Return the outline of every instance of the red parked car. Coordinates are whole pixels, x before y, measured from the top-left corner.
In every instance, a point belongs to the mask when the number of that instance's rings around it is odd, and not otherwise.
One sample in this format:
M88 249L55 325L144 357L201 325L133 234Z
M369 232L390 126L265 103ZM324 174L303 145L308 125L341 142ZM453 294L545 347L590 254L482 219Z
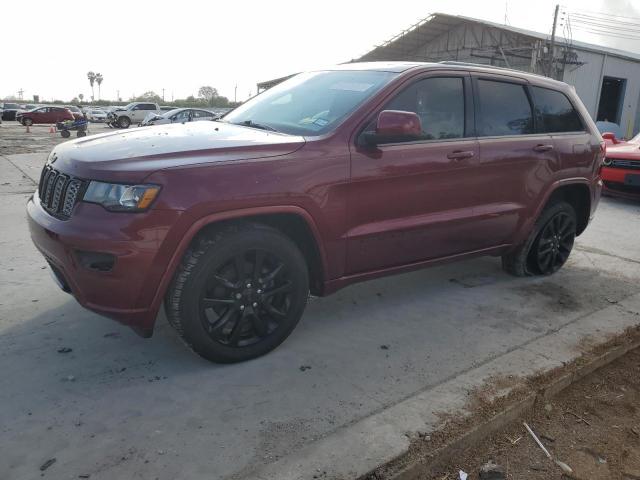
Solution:
M613 139L612 141L606 132L602 137L607 137L611 143L607 145L606 155L601 172L601 176L604 184L604 193L610 195L623 197L633 199L640 199L640 133L629 141L623 142Z
M32 110L17 114L16 116L16 120L26 126L37 124L54 124L57 122L68 120L73 120L76 118L72 112L68 108L55 106L45 106L41 107L38 107Z
M324 296L354 282L480 255L500 256L505 270L517 276L554 274L567 260L576 236L584 231L599 202L604 142L577 95L564 83L517 71L461 64L381 63L352 63L329 70L300 74L253 98L218 121L165 125L87 137L56 146L43 169L39 186L27 206L32 239L49 263L59 285L84 306L135 328L141 335L150 336L159 310L163 304L170 323L196 352L212 361L235 362L259 356L277 347L291 332L303 313L309 294Z

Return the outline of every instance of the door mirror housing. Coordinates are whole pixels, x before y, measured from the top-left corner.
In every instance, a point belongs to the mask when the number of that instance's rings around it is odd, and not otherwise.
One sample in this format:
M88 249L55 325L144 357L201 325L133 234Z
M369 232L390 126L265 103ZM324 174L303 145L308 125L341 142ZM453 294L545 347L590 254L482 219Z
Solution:
M380 112L377 118L375 132L364 132L363 136L365 144L372 145L376 145L380 143L390 143L407 141L420 139L422 132L422 128L421 121L417 114L413 112L393 110L385 110Z

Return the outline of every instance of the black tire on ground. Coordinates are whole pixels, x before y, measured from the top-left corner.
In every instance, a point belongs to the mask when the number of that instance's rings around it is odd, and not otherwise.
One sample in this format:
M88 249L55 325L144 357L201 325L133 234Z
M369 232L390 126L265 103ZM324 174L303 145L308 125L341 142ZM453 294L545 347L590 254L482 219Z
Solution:
M33 125L33 120L30 118L25 118L22 120L22 124L25 126L29 126Z
M86 136L86 131L84 130L78 130L76 135L78 136L76 137L82 137Z
M213 362L230 363L243 361L263 355L274 349L287 338L303 314L309 294L309 276L306 261L295 243L279 231L263 224L234 224L196 239L185 254L165 297L165 308L169 322L183 339L196 353Z
M129 128L130 124L131 126L131 121L129 117L125 116L120 116L117 121L117 125L121 128Z
M529 237L522 246L502 257L502 266L505 271L516 276L549 275L554 273L562 267L568 258L573 246L576 233L576 214L574 209L568 202L560 201L547 206L537 220Z
M69 138L71 134L70 133L68 130L61 130L61 136L64 138Z

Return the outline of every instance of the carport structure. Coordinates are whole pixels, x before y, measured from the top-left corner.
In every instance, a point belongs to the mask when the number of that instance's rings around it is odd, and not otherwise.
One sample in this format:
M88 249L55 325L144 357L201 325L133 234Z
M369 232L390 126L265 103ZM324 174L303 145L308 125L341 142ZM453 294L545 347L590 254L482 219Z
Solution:
M463 16L436 13L423 19L354 61L422 61L426 62L455 61L490 65L515 69L548 76L572 84L595 121L606 120L618 124L627 138L640 131L640 55L557 36L552 47L551 35Z

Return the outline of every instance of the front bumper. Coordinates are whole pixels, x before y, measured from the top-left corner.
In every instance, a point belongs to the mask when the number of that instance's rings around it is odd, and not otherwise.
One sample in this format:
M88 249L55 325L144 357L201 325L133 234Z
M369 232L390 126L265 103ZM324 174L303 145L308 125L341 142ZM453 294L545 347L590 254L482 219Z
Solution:
M143 336L151 335L159 307L154 300L174 247L165 241L171 226L175 224L180 215L179 211L153 210L143 213L110 213L98 205L79 202L69 220L59 220L48 214L41 206L37 191L27 204L28 222L32 240L50 265L58 283L63 289L70 292L83 307L132 327ZM106 272L88 268L81 260L82 252L93 252L112 255L115 259L112 268Z
M637 182L640 180L640 169L631 169L602 166L601 175L604 185L603 191L607 194L632 199L640 199L640 183ZM630 176L637 179L635 185L629 182Z

